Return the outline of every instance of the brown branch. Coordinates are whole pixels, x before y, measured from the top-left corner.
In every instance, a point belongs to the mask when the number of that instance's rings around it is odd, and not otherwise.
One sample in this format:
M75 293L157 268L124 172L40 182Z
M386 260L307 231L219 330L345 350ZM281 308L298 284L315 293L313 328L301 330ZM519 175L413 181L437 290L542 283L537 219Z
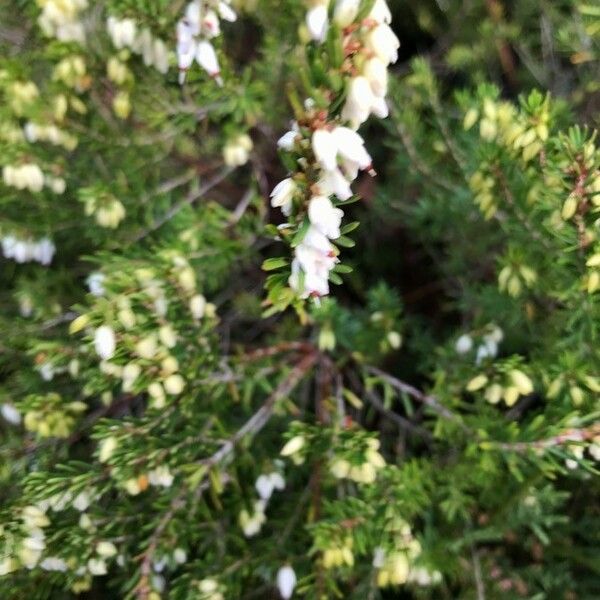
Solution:
M375 367L367 366L366 371L378 377L400 392L405 393L422 403L444 418L457 422L466 432L471 430L463 423L459 416L451 411L442 404L433 396L426 394L409 384L404 382L393 376Z
M516 71L515 63L511 47L507 41L501 38L496 38L496 45L502 69L506 77L507 81L512 88L516 88L517 84ZM503 14L504 8L499 0L486 0L486 5L490 18L498 30L503 24Z
M588 428L580 429L573 429L567 430L561 434L549 438L527 442L502 443L498 442L484 442L484 445L490 448L516 452L541 451L558 446L572 443L583 442L600 435L600 423L596 423Z

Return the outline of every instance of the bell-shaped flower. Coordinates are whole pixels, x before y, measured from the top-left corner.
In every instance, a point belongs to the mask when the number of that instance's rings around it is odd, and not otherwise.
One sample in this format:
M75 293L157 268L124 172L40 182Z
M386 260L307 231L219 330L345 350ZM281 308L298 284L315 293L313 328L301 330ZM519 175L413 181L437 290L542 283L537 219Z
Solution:
M325 129L318 129L313 133L312 140L312 148L317 160L324 169L329 170L334 170L337 166L337 160L336 160L338 149L337 143L335 138L331 132Z
M373 94L377 97L383 97L387 94L388 84L388 73L387 66L378 57L374 57L365 62L363 69L363 74L369 82Z
M367 49L371 50L375 55L387 65L388 64L396 62L398 58L398 50L400 46L400 42L390 27L383 22L368 33L365 40Z
M376 0L368 16L368 18L377 22L377 23L381 23L390 24L392 20L392 15L387 3L386 0Z
M340 227L344 212L340 209L333 206L330 199L325 196L315 196L309 201L308 214L311 224L315 227L322 233L330 239L337 239L340 235Z
M329 27L328 16L328 7L327 9L328 0L324 0L319 4L313 7L307 12L306 19L306 24L310 35L313 40L319 42L323 42L326 36Z
M290 214L292 204L292 200L297 189L297 185L292 178L287 178L277 184L271 193L271 205L274 207L279 207L286 216Z
M235 22L237 19L237 15L230 5L228 1L223 0L218 3L218 11L221 18L227 21L231 22Z
M371 110L375 102L375 98L369 80L363 76L359 76L352 79L349 85L346 101L342 110L342 118L350 122L351 126L356 129L367 120L371 113Z
M212 44L205 40L203 40L198 43L196 54L196 59L199 65L213 78L221 85L222 82L220 78L220 68L215 50Z
M294 259L292 263L291 275L289 279L289 284L291 288L299 294L301 298L307 298L310 296L321 297L329 294L328 271L318 271L312 270L307 272L302 269L299 259ZM301 276L301 271L303 274L303 279Z
M333 135L336 141L339 153L343 159L356 163L361 170L369 169L372 163L372 159L364 147L364 141L358 133L347 127L338 127L333 131Z
M357 16L361 4L361 0L337 0L334 12L334 22L341 28L345 28L354 22Z
M337 168L329 171L324 171L317 183L317 186L321 194L327 196L335 195L338 199L343 201L349 199L353 194L349 182L339 169Z
M298 125L294 122L291 130L287 132L282 136L279 139L277 143L278 147L282 149L287 151L291 151L295 145L296 139L298 135Z
M107 360L113 357L116 347L116 338L113 330L110 326L104 325L96 330L94 337L94 344L96 352L102 359Z
M287 564L279 569L276 579L277 581L277 587L280 595L283 600L288 600L292 597L297 581L296 575L292 567Z
M218 17L216 13L212 10L208 10L204 15L202 21L202 32L206 37L210 39L216 37L221 33L220 26L220 22Z

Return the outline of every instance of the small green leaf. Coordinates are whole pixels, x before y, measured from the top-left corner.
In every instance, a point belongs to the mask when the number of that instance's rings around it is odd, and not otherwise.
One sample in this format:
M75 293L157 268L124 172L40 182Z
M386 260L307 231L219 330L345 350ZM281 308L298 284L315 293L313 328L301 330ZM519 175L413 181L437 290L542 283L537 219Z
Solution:
M271 271L276 270L288 265L289 261L283 257L279 257L275 258L266 259L262 264L262 269L265 271Z

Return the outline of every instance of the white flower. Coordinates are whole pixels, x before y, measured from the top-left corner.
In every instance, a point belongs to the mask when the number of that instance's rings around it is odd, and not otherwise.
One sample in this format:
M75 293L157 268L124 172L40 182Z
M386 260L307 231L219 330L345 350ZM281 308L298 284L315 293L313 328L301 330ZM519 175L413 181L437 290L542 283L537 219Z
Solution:
M288 282L291 288L299 294L301 298L307 298L311 296L318 298L329 294L328 271L325 270L311 269L308 272L301 268L300 260L294 259L291 266L291 274ZM304 276L302 282L301 271Z
M400 46L400 42L389 26L385 23L381 23L367 34L366 39L366 47L370 50L387 65L388 64L396 62L398 57L398 50Z
M466 354L472 349L473 345L473 340L470 335L466 334L462 334L457 340L455 344L455 349L458 354Z
M11 404L5 403L0 406L0 411L4 419L8 422L13 425L19 425L21 422L21 413Z
M312 39L318 42L323 42L326 36L329 27L328 18L328 10L327 8L328 0L323 0L319 5L315 6L308 11L306 17L306 24L310 35Z
M378 546L375 550L372 564L374 568L381 569L385 564L386 555L384 549Z
M152 62L155 67L160 73L165 74L167 73L169 66L169 62L168 47L161 39L155 38L153 42L153 48L152 46L153 56L153 60Z
M313 133L312 140L312 147L316 158L323 168L327 170L333 170L338 167L336 159L338 150L337 142L333 134L329 131L325 129L318 129Z
M285 481L282 475L278 472L274 472L270 474L270 479L273 489L281 491L285 488Z
M99 462L103 463L107 462L111 457L116 449L118 445L117 439L111 436L101 441L99 449Z
M210 42L203 40L198 43L196 54L196 59L199 65L212 77L220 84L222 83L220 76L220 69L217 57L214 48Z
M484 342L478 347L476 355L476 364L479 365L484 359L489 358L496 358L498 351L498 346L497 342L493 339L489 337L484 337Z
M349 85L347 97L342 112L342 118L350 122L353 128L357 128L368 119L376 99L373 93L369 80L364 76L353 77Z
M297 189L297 185L292 178L287 178L277 184L271 193L271 205L274 207L280 207L285 216L290 215L292 200Z
M292 597L297 581L296 575L292 567L287 564L279 569L277 576L277 587L283 600L288 600Z
M67 570L67 566L66 562L62 559L58 557L47 557L41 562L39 566L44 570L49 571L53 571L64 572Z
M177 564L184 564L187 560L187 555L186 551L182 548L176 548L173 555L173 558Z
M330 239L337 239L340 235L340 225L344 214L342 210L334 207L328 197L324 196L315 196L309 201L308 214L311 224L317 228L322 233Z
M105 275L100 272L94 272L89 275L86 280L86 283L91 294L99 297L105 295L105 290L103 284L105 279Z
M102 359L107 360L113 357L116 347L116 338L113 330L110 326L104 325L96 330L94 337L94 343L96 352Z
M297 453L304 447L305 443L305 439L302 435L297 435L292 438L285 444L280 453L283 456L291 456Z
M272 484L269 476L265 474L261 474L257 479L255 483L255 487L259 496L263 499L267 500L271 497L273 490Z
M387 67L378 57L373 57L367 61L363 67L363 74L369 82L374 95L378 97L383 97L387 94L388 84L388 72Z
M56 248L53 242L48 238L44 237L35 244L34 253L34 259L38 261L40 264L48 266L51 263L53 258L56 251Z
M289 151L293 149L296 139L298 135L298 127L296 123L294 123L294 127L289 131L279 138L277 144L279 148Z
M358 168L363 170L371 167L372 160L364 146L364 141L358 133L347 127L336 127L332 133L335 139L340 156L346 161L355 164Z
M118 552L116 546L112 542L104 541L100 541L96 546L96 552L101 556L105 558L109 558L115 556Z
M368 18L379 23L391 24L392 16L388 6L386 0L375 0L374 6L368 16Z
M334 248L325 235L312 224L308 229L303 240L295 249L295 257L292 263L291 275L289 279L290 286L304 298L311 296L318 297L329 294L329 273L338 261Z
M218 11L221 18L227 21L231 22L235 22L237 18L235 11L229 5L226 1L220 1L218 5Z
M340 28L344 28L354 22L357 16L361 4L361 0L337 0L334 13L334 21Z
M185 381L181 375L177 374L173 374L168 377L164 382L164 388L167 393L171 395L178 395L182 392L185 387Z
M247 134L243 134L230 141L224 146L223 154L225 165L234 167L241 166L247 163L253 146L251 138Z
M568 447L568 451L572 454L574 458L570 458L565 460L565 464L568 469L573 470L577 469L580 466L579 463L583 458L584 451L584 447L579 445L572 445Z
M279 472L274 472L270 474L263 474L258 477L255 484L255 487L262 500L269 500L274 490L283 490L285 487L285 481Z
M266 504L262 499L254 503L254 511L251 515L246 509L242 510L239 517L239 521L242 528L243 532L246 537L252 537L259 533L263 525L266 521L266 517L264 512Z
M331 170L324 170L321 175L320 179L318 180L317 185L321 194L327 196L335 195L338 199L343 201L349 199L353 194L351 188L350 183L338 168Z
M85 511L89 506L91 502L91 495L89 491L84 490L78 494L73 501L73 507L80 512Z
M136 37L137 29L135 22L131 19L124 19L120 20L110 15L107 20L107 30L114 46L118 49L120 49L133 46Z
M150 485L155 486L161 486L166 488L171 487L174 477L167 466L160 466L153 470L148 473L148 477Z
M102 559L93 558L88 560L87 566L90 573L95 576L101 576L107 574L107 569L106 562Z
M193 318L199 320L204 316L206 308L206 300L203 295L197 294L192 297L190 301L190 310L192 314Z

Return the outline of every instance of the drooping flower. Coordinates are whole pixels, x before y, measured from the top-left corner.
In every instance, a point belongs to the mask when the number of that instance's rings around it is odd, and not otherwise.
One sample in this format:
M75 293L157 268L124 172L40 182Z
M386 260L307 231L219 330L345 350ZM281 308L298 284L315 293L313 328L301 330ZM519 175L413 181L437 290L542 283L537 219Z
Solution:
M289 565L285 565L279 569L276 577L278 590L283 600L289 600L292 596L297 582L297 578L293 568Z
M95 350L100 357L105 360L109 360L113 356L116 349L116 338L113 329L109 326L103 325L96 330L94 337Z
M297 190L297 186L292 178L286 178L276 185L271 194L271 206L280 208L285 216L290 214L292 200Z
M361 4L361 0L337 0L334 12L334 22L341 28L345 28L355 21Z
M306 16L306 24L310 35L313 40L319 42L323 42L327 34L329 28L328 13L328 8L329 0L316 0L316 4L309 9Z
M337 239L340 235L340 225L344 214L343 210L334 207L328 197L324 196L315 196L310 200L308 210L309 219L312 225L318 229L322 233L330 239Z

